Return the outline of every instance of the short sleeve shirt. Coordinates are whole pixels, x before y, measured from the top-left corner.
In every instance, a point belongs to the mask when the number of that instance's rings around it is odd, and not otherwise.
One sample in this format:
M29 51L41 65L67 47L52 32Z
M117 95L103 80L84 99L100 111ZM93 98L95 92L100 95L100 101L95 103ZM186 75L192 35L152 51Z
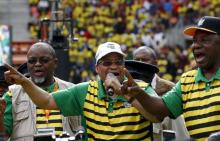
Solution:
M53 94L53 97L57 105L61 112L64 116L71 116L82 115L82 120L81 120L83 127L87 128L86 127L86 121L83 114L84 114L83 110L84 106L84 104L87 94L88 90L89 82L85 82L76 85L72 87L61 91L55 92L60 94ZM98 99L103 100L105 99L106 95L105 96L105 91L103 85L103 83L100 79L98 82ZM117 96L117 97L113 99L109 99L109 107L108 109L112 110L113 108L114 102L121 101L128 101L122 96ZM155 91L149 86L148 85L145 89L146 92L151 95L155 95ZM112 109L111 107L112 105Z
M179 81L171 91L167 92L162 98L166 106L167 106L171 113L170 117L172 118L176 118L183 113L183 108L182 97L181 82ZM220 80L220 70L219 68L217 72L210 80L206 79L202 73L202 71L199 67L195 78L195 83L204 82L207 84L215 80ZM207 85L206 85L205 89L209 89L210 87Z

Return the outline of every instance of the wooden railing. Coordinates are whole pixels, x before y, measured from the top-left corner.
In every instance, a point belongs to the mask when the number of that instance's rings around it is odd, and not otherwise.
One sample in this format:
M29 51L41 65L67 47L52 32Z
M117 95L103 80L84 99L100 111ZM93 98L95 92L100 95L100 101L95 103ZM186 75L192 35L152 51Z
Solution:
M22 64L28 60L26 58L27 52L32 44L35 42L33 41L14 41L12 44L12 62L14 65L18 65Z

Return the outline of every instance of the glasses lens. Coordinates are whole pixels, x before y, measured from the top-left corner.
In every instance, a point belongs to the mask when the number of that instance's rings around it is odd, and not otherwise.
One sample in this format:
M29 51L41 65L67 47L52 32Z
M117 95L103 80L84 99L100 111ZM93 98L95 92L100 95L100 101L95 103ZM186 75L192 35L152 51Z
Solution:
M39 58L39 62L42 64L44 64L48 63L51 59L49 58Z
M120 61L116 61L115 64L119 66L120 66L124 65L124 61L122 60L118 60Z
M103 61L102 64L104 66L111 66L112 64L112 62L110 61Z
M44 57L40 58L32 58L28 59L28 63L31 64L36 64L38 60L40 64L45 64L52 60L52 58Z
M29 64L35 64L37 62L37 58L32 58L27 61Z
M102 61L98 64L103 64L101 65L108 67L106 66L110 66L114 64L118 66L122 66L124 63L124 61L122 60L118 60L120 61L114 61L116 62L110 61Z

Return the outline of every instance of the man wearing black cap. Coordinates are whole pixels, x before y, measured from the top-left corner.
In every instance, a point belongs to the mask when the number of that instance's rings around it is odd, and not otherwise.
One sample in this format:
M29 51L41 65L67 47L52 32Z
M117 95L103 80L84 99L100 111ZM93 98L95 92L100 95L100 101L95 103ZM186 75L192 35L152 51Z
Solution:
M150 84L151 83L153 79L155 74L160 70L154 65L139 61L133 60L126 60L125 62L125 66L128 70L130 74L131 74L133 78L139 80L143 80L145 82Z
M181 116L174 120L173 120L169 118L168 117L163 120L163 122L159 123L155 123L153 124L154 128L154 140L156 141L161 140L162 137L161 134L163 130L174 130L176 138L177 139L185 139L189 138L188 131L186 130L185 123L183 117L184 116ZM155 51L151 48L146 46L143 46L139 47L133 51L133 59L136 60L143 62L146 64L150 65L151 64L156 67L157 65L157 58L158 58ZM175 84L172 82L161 78L155 73L159 72L157 71L153 74L152 78L151 85L155 90L158 95L161 96L173 88ZM149 71L152 72L152 71L153 70L148 67L141 66L141 69L145 75L150 74Z
M219 96L220 90L219 88L220 84L220 56L219 58L220 50L220 18L215 17L205 16L199 20L197 26L192 26L188 27L184 30L184 34L192 37L193 39L192 49L198 69L187 72L182 75L179 81L172 90L166 93L162 98L154 97L144 94L145 92L139 88L135 87L130 87L128 94L135 97L141 103L145 110L158 117L162 119L167 116L174 118L176 118L182 114L184 115L186 126L191 138L196 139L203 141L212 133L220 130L220 94Z
M155 51L149 47L145 46L140 46L142 47L139 47L135 50L133 52L133 59L139 61L140 61L151 64L157 66L157 60L158 58ZM158 95L161 96L173 87L175 84L173 82L160 78L155 72L155 74L152 80L151 85L155 90Z
M35 133L37 135L37 131L43 128L54 128L54 132L56 136L59 136L63 130L73 135L75 129L81 125L79 124L80 118L76 117L67 118L62 116L61 115L59 110L55 110L43 109L36 106L26 94L21 86L17 85L9 85L9 91L5 93L3 97L6 102L6 108L4 114L4 130L11 140L16 141L24 140L25 141L33 141ZM27 54L27 63L21 65L17 70L33 83L39 86L45 90L51 92L71 87L73 84L62 80L54 76L54 72L57 66L58 61L54 49L49 44L42 42L37 42L31 46ZM71 119L75 120L76 125L70 125L69 120L73 120ZM29 90L33 90L30 87ZM38 97L39 101L41 99ZM0 118L2 119L2 114ZM2 121L0 123L2 126Z

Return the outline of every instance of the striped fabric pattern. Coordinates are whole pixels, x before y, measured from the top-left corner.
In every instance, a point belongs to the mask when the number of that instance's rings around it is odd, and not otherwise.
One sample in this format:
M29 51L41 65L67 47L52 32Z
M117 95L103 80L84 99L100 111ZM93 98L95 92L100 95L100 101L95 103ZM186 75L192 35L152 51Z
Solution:
M37 115L36 122L36 127L39 128L49 128L47 127L55 128L55 135L58 136L62 133L63 129L62 121L62 117L60 111L58 110L51 110L50 113L49 119L47 123L47 119L45 117L45 111L44 109L40 109L38 106L36 110Z
M215 132L220 131L220 88L219 90L220 84L220 80L214 80L209 84L208 84L204 82L195 83L195 78L198 70L194 70L187 73L185 73L181 79L181 85L183 104L183 111L186 124L186 125L191 137L202 141L206 139L211 133Z
M62 133L63 129L62 118L62 116L59 110L48 110L42 109L38 107L36 107L36 127L39 128L54 128L55 130L55 135L58 136ZM58 90L59 88L58 84L56 81L53 86L52 84L53 87L46 89L45 90L49 92L54 92Z
M108 112L108 110L109 102L105 100L99 100L97 96L98 96L98 85L97 81L91 81L89 86L88 91L84 105L84 115L86 119L87 131L88 136L88 140L140 140L138 141L143 140L150 141L152 136L152 124L143 117L141 115L134 107L126 107L125 109L125 102L119 101L113 104L113 112Z

